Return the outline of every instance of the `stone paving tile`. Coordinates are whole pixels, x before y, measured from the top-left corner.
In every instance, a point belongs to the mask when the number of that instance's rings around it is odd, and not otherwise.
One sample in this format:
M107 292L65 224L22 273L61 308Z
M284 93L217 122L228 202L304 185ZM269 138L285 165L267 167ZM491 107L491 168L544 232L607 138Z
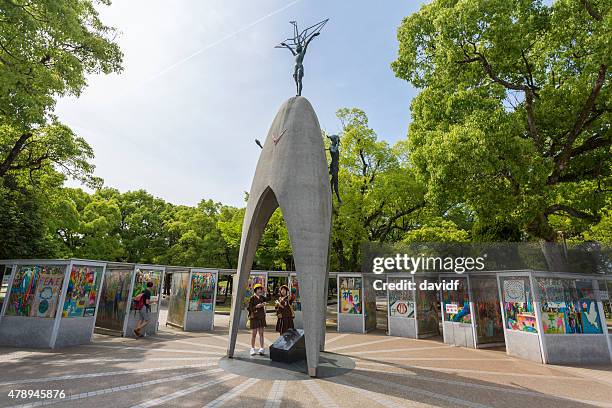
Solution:
M321 405L317 397L322 397L319 392L313 396L313 386L308 387L301 381L289 381L287 385L280 408L301 407L319 407L323 406L331 408L336 408L332 405ZM375 406L369 401L360 401L356 399L353 399L353 407L358 408ZM340 399L344 397L337 392L331 395L334 399L336 404L340 404ZM318 383L319 388L321 380L311 380Z
M408 386L423 391L442 394L452 398L463 399L472 403L487 406L516 406L518 401L528 400L532 406L568 407L587 406L578 402L587 398L583 393L576 395L566 391L567 387L573 385L568 380L562 385L550 380L540 383L530 383L519 384L515 381L511 384L494 384L487 380L480 380L472 378L465 378L453 375L434 373L424 371L411 376L401 374L397 375L385 371L379 372L363 371L359 369L346 376L350 378L357 377L365 381L361 384L370 383L379 384L384 386L383 382ZM599 392L589 393L588 399L603 402L607 402L612 395L608 392ZM543 392L537 389L542 388Z
M431 407L432 405L400 398L395 396L380 392L380 389L370 389L362 387L356 387L347 377L343 376L328 379L324 379L335 385L335 393L340 395L345 394L345 400L350 401L357 400L372 401L372 406L379 406L387 408L418 407Z
M211 408L219 406L237 408L264 408L266 404L273 382L268 380L260 380L241 377L240 378L242 382L239 387L244 386L245 388L238 389L238 395L230 395L232 399L217 400L216 403L223 403L223 405L202 405ZM229 394L230 394L235 390L231 390Z
M432 360L432 358L420 357L415 357L415 359L407 359L397 360L393 357L387 360L386 356L372 355L368 355L367 358L360 358L357 354L352 356L357 361L370 362L374 362L383 360L392 364L420 367L429 367L435 369L461 369L482 370L490 372L506 372L512 369L514 365L510 362L497 360L493 361L476 359L462 359L459 357L451 357ZM548 372L544 372L540 375L548 374Z
M57 373L59 375L51 375L46 371L41 377L38 372L34 375L19 377L15 377L11 380L0 383L0 390L9 389L13 389L18 386L31 386L33 388L40 387L41 384L60 386L65 383L72 385L79 381L84 381L98 384L102 383L108 379L119 378L129 379L133 376L137 376L176 375L172 372L178 371L182 373L187 372L191 370L195 371L207 369L218 364L216 359L215 361L203 362L199 363L193 362L184 362L189 364L176 364L169 366L159 366L147 367L142 364L137 363L127 367L107 367L96 369L89 366L81 367L76 367Z
M511 383L516 384L551 383L573 382L576 386L592 384L592 380L584 377L575 377L555 375L531 374L524 373L519 370L510 370L506 372L493 372L470 368L462 369L443 369L430 367L423 365L418 366L412 365L378 362L380 363L358 361L356 366L364 370L381 371L392 373L399 373L403 375L422 375L426 373L430 376L437 376L454 375L461 378L479 380L499 384L506 384Z
M66 402L73 400L82 406L98 405L91 399L104 397L116 400L113 406L129 406L125 399L126 397L130 402L129 397L136 394L141 394L146 397L153 398L153 394L163 395L178 386L186 386L193 385L206 378L214 378L218 373L199 370L198 371L165 373L164 375L154 374L110 377L103 380L96 379L88 381L78 380L73 383L66 382L50 385L37 385L35 389L53 389L64 390L66 394L65 400L57 402L56 406L64 406ZM5 393L0 398L0 406L8 406ZM29 401L20 401L21 404Z
M215 366L208 368L189 368L176 370L162 371L158 371L125 375L118 375L90 378L82 378L70 379L40 383L30 383L7 386L0 387L0 407L7 406L8 399L7 397L8 393L11 389L40 390L46 389L59 390L63 390L67 396L99 391L128 386L150 381L161 381L160 383L152 385L146 389L156 389L162 384L176 381L176 384L184 384L191 382L199 381L204 378L217 376L219 373L207 373L208 370L218 368ZM186 378L179 378L185 374ZM174 378L172 381L166 380Z
M185 389L205 381L201 379L195 379L192 381L182 381L179 383L171 383L161 384L154 387L146 387L130 390L115 394L108 394L102 395L83 401L75 401L71 403L62 404L61 408L104 407L120 408L127 407L133 407L148 401L171 394L181 389ZM213 387L200 390L176 400L163 403L158 407L167 407L171 406L191 408L202 407L208 402L227 392L240 383L240 381L236 379L219 384L217 384Z

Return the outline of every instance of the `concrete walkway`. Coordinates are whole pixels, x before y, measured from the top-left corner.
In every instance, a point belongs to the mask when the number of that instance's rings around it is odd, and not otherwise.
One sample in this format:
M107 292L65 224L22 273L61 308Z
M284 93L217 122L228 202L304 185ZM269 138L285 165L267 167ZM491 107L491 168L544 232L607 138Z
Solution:
M326 351L343 355L353 360L356 367L345 374L324 379L290 381L249 378L224 371L219 365L227 346L227 317L218 316L216 330L211 333L186 333L160 325L158 335L142 339L129 339L95 335L94 344L51 351L0 348L0 407L54 405L60 407L250 407L368 407L576 407L599 406L612 407L612 366L576 368L540 365L510 357L498 350L474 350L447 346L435 340L417 340L389 337L380 332L365 335L340 334L328 329ZM13 390L63 390L66 398L53 400L38 398L11 398L7 395ZM237 350L246 350L249 346L249 332L240 331ZM277 337L273 330L273 317L269 315L269 331L265 333L267 346Z

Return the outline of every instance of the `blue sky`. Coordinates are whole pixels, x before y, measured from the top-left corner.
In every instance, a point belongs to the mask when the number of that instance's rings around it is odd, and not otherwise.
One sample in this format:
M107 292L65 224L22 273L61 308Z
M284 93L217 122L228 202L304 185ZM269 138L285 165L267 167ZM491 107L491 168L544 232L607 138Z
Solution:
M305 59L304 95L313 103L323 130L336 133L341 127L334 114L340 107L359 107L365 111L380 138L392 143L405 138L410 119L409 105L417 90L394 76L390 66L397 53L396 30L402 19L420 8L420 1L327 0L300 0L292 2L276 0L225 0L189 1L115 0L112 6L101 9L102 20L120 30L118 41L125 55L123 74L89 77L89 85L79 98L65 98L59 101L56 114L91 144L96 154L96 174L105 179L105 185L124 191L142 188L172 203L194 205L203 198L243 207L244 192L249 190L259 151L253 139L264 139L273 118L282 102L295 94L292 76L293 59L288 50L274 49L276 44L291 34L290 20L297 20L302 28L326 18L331 18L321 35L313 41Z

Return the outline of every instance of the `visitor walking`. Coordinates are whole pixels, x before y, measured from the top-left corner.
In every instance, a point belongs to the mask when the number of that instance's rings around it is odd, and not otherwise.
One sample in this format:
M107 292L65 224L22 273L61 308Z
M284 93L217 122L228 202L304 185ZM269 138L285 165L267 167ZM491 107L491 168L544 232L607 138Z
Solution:
M264 344L264 338L263 331L266 326L266 314L265 307L268 300L264 293L264 287L260 284L255 284L253 288L254 294L249 300L248 308L247 309L249 313L249 324L252 331L251 336L251 346L250 355L254 355L257 354L255 347L255 340L258 333L260 346L258 353L261 355L265 355Z
M139 320L133 332L136 337L144 337L141 333L144 328L149 324L150 320L151 306L156 301L151 301L151 292L150 288L154 287L151 281L147 282L145 290L140 294L133 298L134 304L134 309L138 311L139 316Z
M285 285L280 286L280 295L278 299L275 303L275 307L277 315L277 319L276 330L281 335L290 329L294 329L294 320L295 314L292 307L293 300L288 287Z

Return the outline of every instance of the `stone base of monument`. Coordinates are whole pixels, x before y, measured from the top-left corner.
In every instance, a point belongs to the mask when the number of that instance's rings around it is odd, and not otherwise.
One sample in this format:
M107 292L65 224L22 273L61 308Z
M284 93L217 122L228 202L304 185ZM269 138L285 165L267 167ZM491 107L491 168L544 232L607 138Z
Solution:
M306 353L304 335L304 331L299 329L290 329L280 336L270 347L270 360L285 363L291 363L307 359L306 358Z

